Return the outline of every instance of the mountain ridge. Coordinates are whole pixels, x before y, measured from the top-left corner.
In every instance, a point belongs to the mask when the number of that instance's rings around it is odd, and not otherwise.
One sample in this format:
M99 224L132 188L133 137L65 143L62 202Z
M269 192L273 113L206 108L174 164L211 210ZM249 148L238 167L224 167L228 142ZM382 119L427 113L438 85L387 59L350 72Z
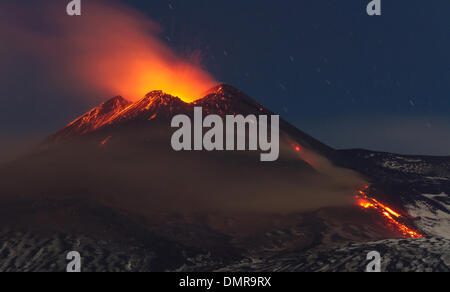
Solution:
M156 120L163 121L170 120L174 115L181 114L193 115L193 107L202 107L204 115L216 114L224 118L227 115L273 115L274 113L252 98L241 91L227 84L220 84L205 92L204 96L191 103L186 103L179 98L166 93L160 90L155 90L148 93L141 99L135 102L128 101L122 97L115 97L92 109L82 116L70 123L64 128L47 138L45 142L58 142L90 133L98 131L114 126L119 126L125 123L133 121L137 123L142 123ZM288 122L280 118L280 130L292 138L295 142L299 143L304 147L314 149L318 152L324 154L328 157L332 157L334 153L334 149L310 136Z

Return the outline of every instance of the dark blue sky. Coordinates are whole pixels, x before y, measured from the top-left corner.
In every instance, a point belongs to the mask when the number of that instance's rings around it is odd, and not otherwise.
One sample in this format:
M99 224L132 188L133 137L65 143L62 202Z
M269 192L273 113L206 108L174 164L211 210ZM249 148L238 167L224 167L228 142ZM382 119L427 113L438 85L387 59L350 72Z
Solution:
M204 64L217 79L231 84L245 91L302 129L336 147L361 147L407 153L450 154L450 16L450 2L440 0L428 1L382 0L383 16L370 18L366 13L367 0L249 1L205 1L201 0L157 1L127 1L163 25L169 43L180 52L198 49L203 52Z
M450 2L445 0L382 0L382 17L370 17L365 13L369 0L279 0L250 0L244 1L208 0L132 0L122 2L134 7L161 25L165 31L161 36L169 46L184 56L199 49L202 53L203 66L217 79L241 89L303 130L333 147L342 148L362 147L377 150L414 154L450 155ZM61 106L58 115L49 118L50 108L33 116L41 117L45 126L42 131L50 131L62 126L61 121L67 121L93 106L79 103L71 105L54 103L54 107ZM5 128L4 121L0 130Z

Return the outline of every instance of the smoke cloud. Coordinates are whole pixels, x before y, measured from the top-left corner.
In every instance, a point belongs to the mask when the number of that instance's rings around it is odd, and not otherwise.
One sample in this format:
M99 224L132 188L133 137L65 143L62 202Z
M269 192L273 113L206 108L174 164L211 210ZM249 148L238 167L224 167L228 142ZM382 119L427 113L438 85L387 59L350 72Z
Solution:
M109 1L83 1L83 16L69 17L66 13L66 1L29 1L25 4L8 1L1 5L0 31L6 38L0 48L2 63L12 58L16 60L15 64L23 68L36 66L45 77L40 86L55 88L62 86L68 88L87 88L104 96L121 95L131 100L136 100L152 90L163 90L186 101L191 101L202 96L204 92L216 84L214 78L200 67L200 53L187 58L181 58L166 45L159 37L162 31L161 27L142 14L126 6ZM31 57L34 64L18 64L22 59Z

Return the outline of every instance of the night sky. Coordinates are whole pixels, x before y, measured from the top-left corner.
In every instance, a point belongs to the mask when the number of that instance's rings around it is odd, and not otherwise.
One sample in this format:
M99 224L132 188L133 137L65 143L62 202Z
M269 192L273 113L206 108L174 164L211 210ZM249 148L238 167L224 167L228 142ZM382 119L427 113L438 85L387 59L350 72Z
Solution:
M382 0L383 16L370 18L366 13L367 0L312 0L272 1L178 0L165 1L132 0L123 2L137 9L162 26L164 32L159 36L182 57L200 52L203 67L217 79L239 88L304 131L335 148L363 148L409 154L450 155L450 2L441 0ZM0 138L3 144L15 149L30 137L36 139L54 131L100 102L107 96L82 99L76 98L76 94L90 94L74 86L74 90L42 88L42 77L39 73L42 63L22 56L18 58L0 59L4 68L10 68L0 72L0 99L3 110L0 119ZM70 98L60 98L63 93ZM35 29L40 30L37 22Z

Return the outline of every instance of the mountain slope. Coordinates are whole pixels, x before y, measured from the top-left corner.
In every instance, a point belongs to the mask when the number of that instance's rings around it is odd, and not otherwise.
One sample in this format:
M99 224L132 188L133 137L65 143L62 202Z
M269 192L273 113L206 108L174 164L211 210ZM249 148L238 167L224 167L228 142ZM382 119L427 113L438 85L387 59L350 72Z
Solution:
M0 199L0 236L6 238L10 236L9 230L24 230L30 243L42 248L48 240L47 234L54 234L50 242L58 244L61 236L68 244L81 238L89 242L88 246L78 247L83 254L92 255L92 244L101 241L119 243L111 245L100 245L96 255L103 254L107 263L100 263L99 269L118 259L106 256L121 250L127 255L130 246L137 247L136 261L141 253L153 254L161 262L160 269L172 269L199 262L191 268L201 270L198 266L219 269L240 263L242 259L263 259L271 270L271 260L284 255L300 254L326 248L326 253L332 253L334 247L353 242L368 242L391 238L403 238L402 234L386 225L384 218L356 206L355 199L359 177L347 170L327 164L328 173L320 172L290 144L294 142L323 158L333 159L337 152L280 119L281 137L281 154L278 162L260 163L259 153L231 151L174 151L170 144L171 134L170 119L177 114L193 115L193 108L200 105L206 114L217 114L223 117L229 114L273 114L268 109L238 90L228 85L220 85L193 103L186 103L161 91L153 91L137 102L132 103L118 97L101 104L46 140L45 147L0 169ZM354 169L354 155L339 154ZM15 259L7 256L8 264L0 269L11 270ZM375 168L370 165L362 170L368 175ZM34 267L45 265L46 260L33 262ZM151 269L145 260L138 269ZM29 254L30 249L22 248L17 253ZM11 244L21 240L20 236L11 239ZM163 242L162 246L153 247L153 242ZM51 246L54 252L59 253L59 246ZM140 251L139 246L152 247ZM388 180L395 176L382 176ZM301 264L304 259L294 259ZM30 260L25 257L20 262Z
M74 136L85 134L96 130L100 128L111 121L116 116L120 113L132 103L119 96L111 99L103 103L97 107L91 110L79 118L78 118L56 133L48 138L49 141L58 141L62 139Z
M280 155L279 160L268 163L261 163L258 151L173 151L170 142L174 130L170 125L171 118L178 114L193 115L194 107L201 106L206 114L217 114L223 117L229 114L256 114L272 115L271 111L233 87L224 84L212 89L202 98L192 103L186 103L161 91L153 91L137 102L131 103L119 97L101 104L53 135L34 153L12 164L8 174L11 178L3 188L6 194L23 193L35 198L43 197L55 199L81 195L86 198L98 200L102 203L143 213L160 208L171 211L183 209L188 211L205 212L216 210L250 213L285 212L312 210L325 206L346 206L352 204L356 186L362 183L357 175L344 171L340 179L334 174L325 174L316 170L308 160L302 159L292 143L297 143L320 156L332 156L333 150L281 120ZM121 192L128 195L128 201L117 193ZM46 172L37 171L46 164ZM107 198L114 195L115 201ZM309 198L314 193L314 199Z
M102 104L98 107L93 109L47 139L47 142L61 141L69 138L78 137L85 134L103 130L108 128L112 128L129 123L141 123L153 120L170 124L170 119L177 114L185 114L192 116L195 107L202 107L204 115L215 114L225 117L227 115L273 115L274 113L244 93L226 84L221 84L207 92L205 96L191 103L185 103L181 99L172 96L161 91L152 91L143 98L134 103L129 102L120 97L116 97ZM306 134L284 120L280 118L280 131L283 132L296 142L302 145L326 156L330 159L333 157L334 150L326 145Z

